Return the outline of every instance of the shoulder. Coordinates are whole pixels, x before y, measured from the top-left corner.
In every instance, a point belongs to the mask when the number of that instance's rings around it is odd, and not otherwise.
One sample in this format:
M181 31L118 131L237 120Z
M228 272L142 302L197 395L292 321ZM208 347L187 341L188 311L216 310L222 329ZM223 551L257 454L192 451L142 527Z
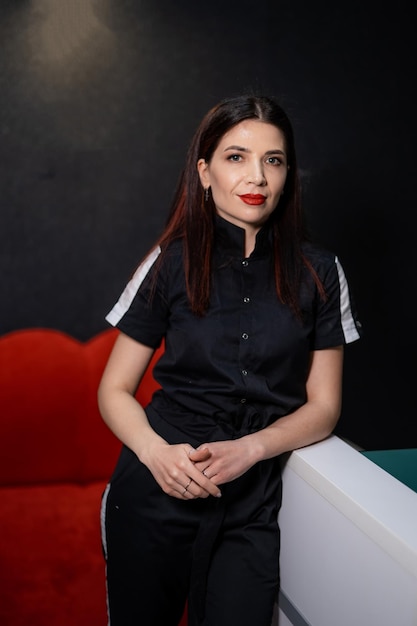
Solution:
M334 252L315 243L309 242L303 242L302 249L303 253L316 271L325 271L332 267L335 267L339 261L337 256Z
M175 294L178 289L183 289L185 284L184 264L183 245L182 240L176 240L161 248L158 262L155 268L157 274L156 279L158 284L165 294L165 297L169 299L169 294L174 290Z
M184 245L182 239L175 239L162 249L162 256L169 258L182 258Z
M181 242L173 242L163 249L158 245L154 246L141 261L134 271L130 280L126 288L130 293L135 293L141 289L148 289L152 285L156 284L155 280L160 284L168 280L173 270L182 266L182 247Z
M182 240L174 240L166 246L161 249L159 269L164 273L170 274L173 270L175 271L183 267L183 244Z
M303 253L311 260L321 261L328 262L333 262L337 256L334 252L329 249L322 246L313 242L307 241L302 243L302 247Z
M170 243L166 246L162 247L158 244L148 252L137 268L135 274L154 274L155 271L158 274L163 274L170 269L169 268L182 262L183 255L182 250L183 246L181 241L177 240Z
M304 255L319 278L326 287L333 283L339 283L341 287L347 283L345 272L338 256L334 251L314 243L310 242L303 244L302 250Z

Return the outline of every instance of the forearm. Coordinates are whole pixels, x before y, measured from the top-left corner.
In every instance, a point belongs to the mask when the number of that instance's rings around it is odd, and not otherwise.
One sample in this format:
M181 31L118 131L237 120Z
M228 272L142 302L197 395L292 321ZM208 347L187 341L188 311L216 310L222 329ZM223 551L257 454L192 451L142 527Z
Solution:
M100 412L104 421L117 438L128 447L142 460L144 450L148 450L154 443L166 443L152 428L150 425L143 407L139 404L132 394L125 390L119 389L99 389L98 400Z
M307 401L295 411L278 419L272 424L263 430L250 436L251 454L258 460L267 459L311 444L326 438L334 429L340 416L342 395L343 345L332 348L314 351L311 355L311 361L309 373L306 385Z
M340 414L340 406L327 406L318 403L308 402L292 413L279 419L265 429L247 436L249 444L255 459L258 461L274 457L286 452L306 446L326 438L332 432L336 425Z

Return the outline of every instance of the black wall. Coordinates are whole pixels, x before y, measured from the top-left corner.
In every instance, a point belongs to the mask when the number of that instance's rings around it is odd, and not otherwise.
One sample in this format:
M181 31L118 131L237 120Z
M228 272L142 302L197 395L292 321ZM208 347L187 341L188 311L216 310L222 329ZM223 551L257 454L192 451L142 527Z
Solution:
M414 329L415 253L414 217L416 206L413 178L416 166L414 35L409 4L400 1L385 11L379 3L361 2L338 3L302 1L248 2L169 0L1 0L0 17L0 335L24 327L56 327L84 341L108 326L103 318L118 297L129 275L162 227L190 138L203 113L221 98L249 90L278 96L294 122L307 213L314 236L340 256L356 298L365 331L364 339L346 348L344 409L337 433L368 449L416 447L414 390L416 342Z

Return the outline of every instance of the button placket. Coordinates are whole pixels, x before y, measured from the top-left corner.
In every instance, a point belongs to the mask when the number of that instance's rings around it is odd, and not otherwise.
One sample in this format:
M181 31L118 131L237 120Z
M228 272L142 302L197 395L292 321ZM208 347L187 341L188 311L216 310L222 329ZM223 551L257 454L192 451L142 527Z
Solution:
M247 279L249 278L245 271L242 274L242 289L243 293L242 296L241 325L245 330L241 331L241 335L242 347L249 339L249 332L247 332L250 328L250 307L248 308L251 299L248 293ZM249 372L245 367L241 367L240 371L245 387ZM248 268L250 262L246 259L242 259L241 264L242 268ZM247 401L247 397L240 397L240 404L245 404ZM242 358L244 356L247 348L243 350ZM245 359L244 357L241 362L243 364Z

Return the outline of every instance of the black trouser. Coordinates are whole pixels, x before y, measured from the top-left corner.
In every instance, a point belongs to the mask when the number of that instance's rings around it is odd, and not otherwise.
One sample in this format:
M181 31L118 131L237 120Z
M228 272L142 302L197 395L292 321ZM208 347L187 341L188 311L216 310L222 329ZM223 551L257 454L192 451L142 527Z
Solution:
M110 626L178 626L187 598L189 603L189 626L270 626L279 585L279 536L277 516L281 498L281 484L278 460L273 459L259 463L243 476L227 485L222 485L222 497L182 501L164 494L147 468L140 463L132 452L124 448L115 473L103 497L103 545L106 561L108 600Z

